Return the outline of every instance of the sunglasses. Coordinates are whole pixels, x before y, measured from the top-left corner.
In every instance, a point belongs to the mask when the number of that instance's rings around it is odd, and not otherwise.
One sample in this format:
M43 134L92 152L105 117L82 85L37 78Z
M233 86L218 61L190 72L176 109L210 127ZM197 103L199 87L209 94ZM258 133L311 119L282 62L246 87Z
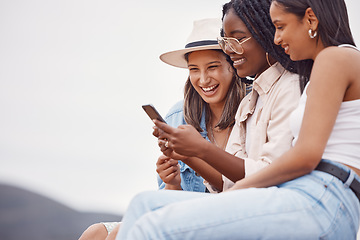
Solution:
M228 47L233 51L238 54L243 54L244 52L242 45L243 44L250 39L252 38L250 37L249 37L245 39L240 42L238 39L229 37L218 37L217 40L221 48L225 53L226 51L226 47Z

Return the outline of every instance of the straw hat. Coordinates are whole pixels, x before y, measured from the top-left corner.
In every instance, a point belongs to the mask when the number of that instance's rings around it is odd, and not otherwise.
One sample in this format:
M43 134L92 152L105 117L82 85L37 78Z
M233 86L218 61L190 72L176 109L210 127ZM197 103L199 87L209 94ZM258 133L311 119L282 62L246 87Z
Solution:
M188 67L185 58L185 54L190 52L202 50L217 49L221 49L216 38L220 36L220 31L222 24L221 19L211 18L209 19L205 19L194 21L193 28L192 32L188 38L184 49L173 51L168 52L160 55L160 59L164 62L175 67L186 68Z

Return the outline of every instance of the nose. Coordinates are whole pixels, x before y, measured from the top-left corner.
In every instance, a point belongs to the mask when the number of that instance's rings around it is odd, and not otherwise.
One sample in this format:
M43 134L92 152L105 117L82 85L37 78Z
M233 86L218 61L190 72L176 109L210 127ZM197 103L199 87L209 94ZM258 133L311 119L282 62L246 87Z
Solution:
M223 50L227 55L229 55L233 53L234 53L234 52L230 46L228 46L230 45L226 43Z
M205 71L206 72L202 72L199 80L200 84L205 84L209 82L210 82L210 78L208 73Z
M280 45L281 43L281 39L280 35L276 30L274 37L274 42L276 45Z

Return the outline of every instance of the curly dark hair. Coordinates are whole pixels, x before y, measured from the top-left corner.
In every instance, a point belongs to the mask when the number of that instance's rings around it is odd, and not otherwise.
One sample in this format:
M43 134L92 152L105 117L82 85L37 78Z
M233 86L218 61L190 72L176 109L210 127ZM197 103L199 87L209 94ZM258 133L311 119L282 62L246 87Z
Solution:
M223 14L222 19L232 8L236 14L244 23L254 38L262 47L266 51L286 69L291 72L298 73L300 76L300 88L302 92L309 79L310 74L308 74L302 70L305 64L312 64L312 60L299 61L295 62L290 59L290 58L279 45L274 44L275 28L270 17L269 8L270 10L271 0L231 0L231 1L223 5ZM220 35L224 36L223 28Z

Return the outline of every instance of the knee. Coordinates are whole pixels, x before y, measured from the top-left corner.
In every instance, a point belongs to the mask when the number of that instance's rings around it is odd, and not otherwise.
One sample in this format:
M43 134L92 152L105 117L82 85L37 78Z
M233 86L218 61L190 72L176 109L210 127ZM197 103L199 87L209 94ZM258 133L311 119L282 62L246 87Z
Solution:
M120 228L121 222L115 227L114 228L109 234L105 240L115 240L117 234Z
M103 240L107 237L108 233L105 227L102 223L97 223L88 227L82 234L79 239L80 240L98 240L102 239Z
M136 208L135 209L141 206L148 205L146 206L152 205L153 199L157 198L158 200L158 191L144 191L146 192L139 193L132 199L129 206L132 207Z

